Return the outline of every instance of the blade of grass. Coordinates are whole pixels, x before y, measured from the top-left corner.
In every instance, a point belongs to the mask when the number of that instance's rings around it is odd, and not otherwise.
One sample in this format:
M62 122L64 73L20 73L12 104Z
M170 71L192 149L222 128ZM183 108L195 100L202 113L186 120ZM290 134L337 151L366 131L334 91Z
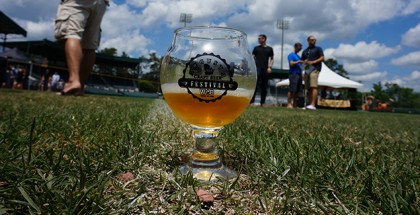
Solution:
M31 207L36 210L39 215L41 213L41 209L39 208L28 194L23 187L18 187L18 189L22 195L26 200Z

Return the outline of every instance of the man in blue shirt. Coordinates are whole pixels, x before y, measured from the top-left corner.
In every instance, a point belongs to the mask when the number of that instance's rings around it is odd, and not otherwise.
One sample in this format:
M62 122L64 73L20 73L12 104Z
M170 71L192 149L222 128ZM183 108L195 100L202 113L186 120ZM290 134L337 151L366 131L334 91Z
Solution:
M290 71L289 76L289 86L288 99L288 103L287 107L290 108L296 108L297 106L297 97L301 87L302 83L302 71L301 67L302 61L299 56L298 54L302 48L302 44L300 43L295 43L294 46L294 52L292 52L288 55L288 59Z

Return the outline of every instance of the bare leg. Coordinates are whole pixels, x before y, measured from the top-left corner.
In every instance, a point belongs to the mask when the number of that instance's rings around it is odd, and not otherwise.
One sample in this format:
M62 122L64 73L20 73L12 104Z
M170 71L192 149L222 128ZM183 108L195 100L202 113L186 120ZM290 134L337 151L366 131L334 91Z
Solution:
M71 91L73 92L77 91L81 89L80 77L79 76L80 67L83 56L82 48L81 47L80 40L78 39L70 38L66 40L65 45L65 51L68 68L69 75L69 79L63 90L66 93Z
M80 93L82 96L84 92L84 86L88 80L90 73L92 72L96 57L96 54L94 49L83 49L83 58L80 67L80 75L81 89Z
M292 94L289 90L288 95L288 103L287 108L292 108L293 107L292 103L293 93Z
M296 92L297 93L293 93L292 96L292 102L293 108L297 108L297 97L298 93Z
M317 88L311 88L311 105L315 107L317 97L318 93L318 92Z

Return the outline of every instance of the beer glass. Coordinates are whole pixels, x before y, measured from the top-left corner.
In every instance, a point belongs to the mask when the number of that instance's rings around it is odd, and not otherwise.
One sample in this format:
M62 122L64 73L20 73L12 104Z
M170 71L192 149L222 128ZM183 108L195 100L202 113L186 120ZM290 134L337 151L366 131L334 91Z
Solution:
M175 30L172 42L162 61L160 75L161 87L165 100L175 115L192 126L192 134L195 139L195 147L190 156L189 162L180 168L181 173L192 172L193 177L199 180L212 182L236 177L236 172L223 165L217 150L217 138L222 128L236 119L246 108L249 104L254 92L256 84L256 69L253 57L249 51L246 34L239 30L222 27L207 27L198 26L182 28Z

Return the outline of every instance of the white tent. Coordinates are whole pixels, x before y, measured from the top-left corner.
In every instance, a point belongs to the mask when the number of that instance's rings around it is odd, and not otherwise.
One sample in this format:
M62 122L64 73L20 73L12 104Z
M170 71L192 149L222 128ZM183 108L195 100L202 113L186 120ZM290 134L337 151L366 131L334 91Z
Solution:
M362 88L363 86L362 84L343 77L334 72L323 63L322 62L322 67L318 80L318 86L322 86L334 88ZM289 80L287 79L276 83L275 87L288 86L289 84Z

